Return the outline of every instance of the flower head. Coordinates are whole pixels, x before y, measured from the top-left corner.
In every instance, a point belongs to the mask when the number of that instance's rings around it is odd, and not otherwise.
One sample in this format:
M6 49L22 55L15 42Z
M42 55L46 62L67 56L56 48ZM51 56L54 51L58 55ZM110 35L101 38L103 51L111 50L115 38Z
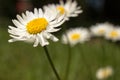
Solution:
M43 12L41 8L37 9L35 7L34 12L35 13L28 11L26 11L25 15L23 12L22 15L23 16L17 15L17 19L12 20L12 21L16 27L12 26L9 26L8 33L9 31L10 35L13 39L10 39L9 42L19 41L32 42L35 44L33 45L34 47L38 46L39 43L42 46L48 45L50 43L46 40L49 39L50 39L54 41L58 41L58 40L55 36L50 33L55 32L61 29L56 27L60 26L65 20L64 21L64 16L58 16L58 14L59 12L54 13L54 15L48 11L47 10Z
M45 8L43 9L50 9L54 11L58 10L60 13L60 15L64 15L65 13L65 19L68 20L69 20L69 17L74 17L78 16L79 13L82 13L81 7L79 7L77 6L77 2L76 1L68 0L64 3L63 0L60 0L60 4L54 5L55 4L51 4L43 7Z
M97 71L96 76L97 78L103 80L103 79L107 79L108 77L112 76L113 72L113 70L109 65L108 67L102 68L101 68Z
M76 29L71 29L67 31L66 32L62 37L62 42L65 44L70 44L72 46L76 45L78 43L84 43L84 42L89 40L90 37L89 32L87 29L83 28L74 28Z
M117 41L120 40L120 27L114 27L114 28L110 30L105 34L105 38L113 41Z
M90 29L93 36L104 36L106 32L113 28L113 25L109 23L100 23L102 24L97 24L91 27Z

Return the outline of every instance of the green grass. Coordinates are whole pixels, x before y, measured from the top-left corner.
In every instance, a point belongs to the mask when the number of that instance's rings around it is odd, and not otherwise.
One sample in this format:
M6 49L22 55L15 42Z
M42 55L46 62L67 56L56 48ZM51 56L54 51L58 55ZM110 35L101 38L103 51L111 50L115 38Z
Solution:
M44 50L41 46L39 46L35 48L32 45L32 44L21 42L8 43L8 39L10 39L7 29L0 28L0 80L57 80L51 68L45 55ZM69 76L69 80L90 80L90 78L91 76L93 80L97 80L95 76L96 74L96 70L100 68L108 65L114 67L114 65L116 65L115 72L116 80L120 80L120 45L119 47L120 44L116 44L103 40L98 41L100 40L92 41L91 39L91 41L84 44L79 44L72 48L71 49L72 53L72 57ZM66 45L61 44L61 42L53 43L55 42L50 41L50 45L48 46L47 46L51 56L56 68L62 79L64 78L66 67L68 56L68 46ZM104 58L105 56L105 62L103 66L102 62L103 56L103 52L101 46L103 44L105 51ZM113 76L108 79L109 80L114 80L113 78ZM82 56L81 58L81 53L84 57L84 60ZM88 66L85 65L87 64Z

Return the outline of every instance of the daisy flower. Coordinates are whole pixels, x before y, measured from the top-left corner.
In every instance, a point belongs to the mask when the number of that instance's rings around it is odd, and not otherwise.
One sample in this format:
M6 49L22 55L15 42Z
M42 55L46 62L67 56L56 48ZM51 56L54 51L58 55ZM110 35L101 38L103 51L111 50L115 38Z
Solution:
M106 32L113 28L113 25L109 23L99 23L101 24L97 24L93 26L90 28L91 32L92 35L95 36L104 36Z
M104 80L102 79L107 79L109 77L113 75L113 69L109 66L107 67L98 69L97 74L96 72L96 77L99 79Z
M120 40L120 27L115 27L109 31L105 34L105 38L111 40L115 42L116 41Z
M77 2L76 1L68 0L67 0L65 4L63 1L64 0L60 0L60 4L54 5L56 4L50 4L46 6L44 6L44 9L48 9L54 11L58 10L60 13L60 15L64 15L65 13L65 19L68 20L69 20L69 17L74 17L78 16L78 14L82 13L81 7L79 7L77 6Z
M54 15L52 14L48 11L47 10L43 12L43 10L41 8L37 9L35 7L34 12L28 11L27 10L24 14L23 12L22 15L23 16L17 15L17 19L13 19L12 22L14 23L15 27L13 26L9 26L8 32L10 33L10 37L12 37L12 39L8 40L9 42L20 41L30 42L34 43L33 45L34 47L38 46L39 43L42 46L48 45L50 43L46 40L49 39L50 39L54 41L58 41L58 37L57 39L54 35L50 34L53 32L56 32L60 30L61 29L56 27L60 26L65 20L64 21L64 16L59 16L57 15L59 12L54 13Z
M71 29L65 32L67 33L63 34L62 38L62 42L65 44L70 44L72 46L76 45L78 43L84 43L84 42L89 40L90 39L90 35L88 30L84 28L74 28L76 29Z

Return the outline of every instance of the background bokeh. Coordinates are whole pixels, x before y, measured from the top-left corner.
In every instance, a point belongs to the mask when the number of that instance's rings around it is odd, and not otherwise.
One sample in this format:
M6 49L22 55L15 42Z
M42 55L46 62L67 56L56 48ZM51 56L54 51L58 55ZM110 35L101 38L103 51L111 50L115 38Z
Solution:
M91 23L102 22L108 21L113 23L115 24L119 24L120 12L120 5L119 7L120 1L118 0L77 0L78 4L79 5L81 6L84 12L76 18L71 18L73 19L68 22L68 24L72 25L69 27L78 26L85 26L87 27L91 25ZM38 8L44 6L42 5L46 5L50 3L57 3L60 1L56 0L9 0L11 1L4 0L0 0L0 17L1 17L0 21L1 25L3 23L1 22L3 18L12 19L16 17L16 14L23 12L26 10L33 10L34 7ZM72 21L75 20L75 21L73 24ZM72 23L73 25L69 24Z
M57 3L60 1L56 0L0 0L0 80L56 80L54 75L44 53L43 47L39 46L37 48L33 48L31 44L26 43L22 42L8 43L8 39L10 39L9 35L7 31L8 27L8 25L13 25L11 20L15 18L16 18L16 14L20 14L26 10L32 10L36 7L37 8L41 7L50 3ZM119 70L120 64L119 65L120 59L120 44L118 43L112 43L105 40L94 40L96 41L91 41L87 43L80 45L75 46L77 47L72 48L72 55L71 70L69 76L69 80L90 80L89 76L90 74L93 79L93 80L97 80L95 76L96 70L100 67L102 63L102 58L99 56L102 56L102 51L101 44L103 44L104 45L106 54L105 55L106 59L105 64L106 62L106 65L114 66L114 64L116 64L116 70L115 68L116 74L116 80L120 80L120 68ZM70 21L67 21L63 26L68 28L81 26L85 27L89 27L97 23L105 22L109 22L115 25L120 25L120 0L77 0L78 4L78 6L81 6L84 12L77 17L75 18L70 18ZM64 45L59 41L60 42L56 43L50 42L50 44L48 47L49 50L56 67L62 78L64 77L66 68L66 64L68 56L68 46ZM79 53L83 53L85 57L85 59L88 64L91 71L91 73L88 72L88 68L84 65L84 60L83 62ZM59 31L57 36L60 38L64 30L61 30L59 35ZM112 76L107 80L114 80ZM113 61L116 60L116 63Z

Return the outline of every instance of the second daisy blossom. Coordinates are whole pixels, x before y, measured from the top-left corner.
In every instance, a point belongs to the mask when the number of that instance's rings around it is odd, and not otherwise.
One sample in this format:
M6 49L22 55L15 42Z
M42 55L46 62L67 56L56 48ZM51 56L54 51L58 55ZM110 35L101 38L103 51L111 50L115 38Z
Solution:
M62 38L62 42L65 44L70 44L72 46L76 45L78 43L84 43L84 42L89 40L90 39L90 35L88 30L84 28L74 28L76 29L71 29L65 32L67 33L63 34Z
M65 4L63 0L60 0L60 4L54 5L56 4L50 4L46 6L44 6L44 9L48 9L53 11L54 13L56 10L60 12L60 15L65 15L65 19L68 20L69 20L70 17L74 17L79 16L77 15L83 12L81 9L82 8L77 6L77 2L75 1L70 0L66 0Z
M43 12L43 10L41 8L37 9L35 7L34 12L26 11L25 15L23 12L22 15L23 16L17 15L17 19L12 20L13 24L14 22L15 27L13 26L9 26L8 32L9 32L11 37L13 38L9 40L9 42L20 41L24 41L29 42L29 41L34 43L33 47L34 45L34 47L38 46L39 43L42 46L48 45L50 43L46 40L49 39L50 39L54 41L58 41L58 38L57 38L53 35L50 33L56 32L60 30L60 28L56 28L59 26L64 23L65 19L64 21L64 15L60 16L56 15L58 14L58 12L54 13L54 15L48 11L47 10Z

